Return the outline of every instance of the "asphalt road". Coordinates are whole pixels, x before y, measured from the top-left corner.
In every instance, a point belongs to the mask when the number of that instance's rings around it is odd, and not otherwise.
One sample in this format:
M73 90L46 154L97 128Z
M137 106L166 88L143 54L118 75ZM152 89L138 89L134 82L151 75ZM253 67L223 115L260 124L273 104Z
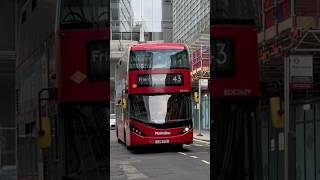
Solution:
M184 145L184 147L180 152L172 150L166 146L150 146L131 150L127 150L124 144L118 143L115 135L115 131L111 129L110 140L110 172L111 180L141 179L160 180L210 180L210 146L203 144Z

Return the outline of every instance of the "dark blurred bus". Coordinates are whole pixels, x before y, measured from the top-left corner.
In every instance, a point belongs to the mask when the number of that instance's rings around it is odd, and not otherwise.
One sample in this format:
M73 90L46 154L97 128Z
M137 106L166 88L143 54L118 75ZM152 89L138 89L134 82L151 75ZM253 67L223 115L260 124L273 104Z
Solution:
M109 179L109 150L108 145L109 134L105 132L109 128L105 121L108 119L109 95L109 0L45 0L30 0L25 2L20 11L19 25L18 46L19 51L16 66L16 117L18 129L18 180L33 180L43 179L48 180L75 179L81 180L88 179Z

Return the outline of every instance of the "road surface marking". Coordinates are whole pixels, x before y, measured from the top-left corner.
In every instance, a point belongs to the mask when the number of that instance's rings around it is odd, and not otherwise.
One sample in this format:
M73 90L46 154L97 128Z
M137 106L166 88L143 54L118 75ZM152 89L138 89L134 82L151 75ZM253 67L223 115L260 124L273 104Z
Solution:
M178 152L178 153L184 155L188 155L182 152Z
M120 167L124 172L124 173L127 177L127 179L146 179L149 177L145 175L139 171L132 165L129 163L132 161L120 161Z
M195 142L194 146L202 146L204 145L196 144Z
M195 159L199 157L195 156L190 156L191 158L195 158Z
M209 162L205 160L201 160L202 162L210 165L210 162Z

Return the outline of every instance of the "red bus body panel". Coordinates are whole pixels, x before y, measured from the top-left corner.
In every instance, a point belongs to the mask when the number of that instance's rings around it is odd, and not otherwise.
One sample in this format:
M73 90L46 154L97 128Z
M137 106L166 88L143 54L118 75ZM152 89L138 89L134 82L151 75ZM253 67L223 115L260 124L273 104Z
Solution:
M139 44L131 46L130 50L133 51L138 51L155 50L185 50L188 48L185 45L176 43L161 43L161 45L157 44L150 44L152 43L148 44Z
M94 41L107 41L109 38L109 33L105 30L95 30L81 29L77 30L66 30L60 31L59 43L60 47L60 57L58 60L57 68L59 73L58 74L58 102L91 102L108 101L110 95L109 89L109 85L108 81L88 81L87 75L88 77L87 48L87 43ZM71 77L77 75L77 73L81 81L80 82L76 82L71 79Z
M191 129L187 132L186 133L182 133L182 132L185 127L186 126L180 127L171 128L163 129L159 129L145 125L136 121L130 120L129 119L129 124L132 125L142 131L147 136L142 136L138 134L131 131L130 132L130 140L128 137L127 142L127 143L131 145L137 145L156 144L154 140L169 140L169 144L188 144L193 143L193 130ZM170 132L170 135L155 135L155 132Z
M215 78L211 79L211 96L215 98L238 97L257 97L260 95L259 68L257 58L257 32L255 31L253 26L247 25L212 25L211 28L211 38L230 38L234 40L235 54L235 63L236 71L235 77L231 78L226 77L224 78ZM238 93L244 91L244 93Z

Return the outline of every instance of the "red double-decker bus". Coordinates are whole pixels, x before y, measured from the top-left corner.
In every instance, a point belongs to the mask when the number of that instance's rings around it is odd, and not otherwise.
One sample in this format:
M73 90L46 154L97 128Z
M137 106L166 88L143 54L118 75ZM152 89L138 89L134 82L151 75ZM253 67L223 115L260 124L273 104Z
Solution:
M193 142L192 116L191 105L191 89L190 66L187 46L182 44L172 43L162 43L152 44L147 43L143 44L138 44L130 46L125 54L117 64L116 77L116 100L118 104L116 108L116 132L118 140L124 142L128 148L136 145L159 144L172 144L178 149L182 148L183 144L189 144Z

